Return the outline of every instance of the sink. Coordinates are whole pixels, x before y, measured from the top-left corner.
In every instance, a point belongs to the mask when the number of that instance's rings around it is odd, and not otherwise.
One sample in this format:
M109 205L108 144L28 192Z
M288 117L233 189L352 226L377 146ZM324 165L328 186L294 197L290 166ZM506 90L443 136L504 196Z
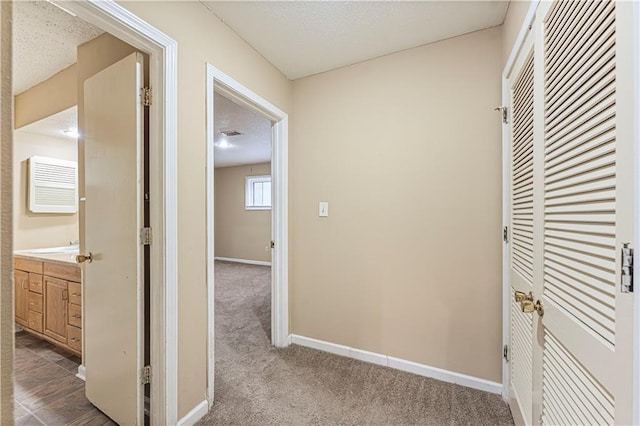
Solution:
M79 247L76 245L70 245L68 246L57 247L45 248L38 249L24 250L23 252L27 253L36 254L79 254Z

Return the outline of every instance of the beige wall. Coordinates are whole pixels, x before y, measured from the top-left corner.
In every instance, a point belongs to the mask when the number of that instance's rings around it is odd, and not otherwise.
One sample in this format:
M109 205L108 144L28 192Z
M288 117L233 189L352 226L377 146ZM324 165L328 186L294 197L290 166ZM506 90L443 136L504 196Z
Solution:
M265 59L205 8L200 2L134 2L119 3L179 42L178 87L178 187L179 191L178 208L178 245L179 313L178 336L179 360L178 375L179 417L184 416L197 404L205 400L206 384L206 242L205 190L206 176L206 115L205 111L206 75L206 62L210 63L223 71L285 112L291 111L292 84Z
M389 355L497 382L501 382L501 202L501 123L492 108L500 104L501 28L496 27L294 81L294 123L290 149L292 198L291 231L292 281L292 333ZM318 218L318 201L329 201L329 218Z
M530 6L530 0L517 0L509 2L509 7L502 28L503 45L502 52L502 63L504 67L510 55L516 40L520 32L524 20Z
M215 168L215 256L239 259L271 262L271 251L270 247L271 235L271 210L245 210L245 176L270 175L271 171L270 163L219 168Z
M13 214L14 236L14 249L18 250L68 245L70 241L78 240L78 214L35 214L28 211L28 184L27 180L28 166L28 158L35 155L73 161L77 161L77 144L75 140L46 136L20 131L15 131L14 136L13 172L14 176L13 190L14 210Z
M12 199L11 195L13 179L11 171L12 141L13 120L12 67L11 59L12 55L12 2L0 2L0 424L12 424L14 411L13 390L13 357L14 351L13 268L12 209Z
M57 73L43 82L15 96L15 128L20 128L26 125L40 120L56 113L77 105L77 65L74 64Z

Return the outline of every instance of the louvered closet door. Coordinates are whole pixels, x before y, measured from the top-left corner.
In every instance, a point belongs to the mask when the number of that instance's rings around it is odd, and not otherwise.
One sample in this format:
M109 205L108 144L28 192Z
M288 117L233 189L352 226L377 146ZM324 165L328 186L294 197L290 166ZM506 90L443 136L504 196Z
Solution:
M534 284L536 273L534 266L534 185L534 159L534 65L533 40L528 38L515 65L511 77L508 82L510 94L510 166L509 198L510 216L510 267L509 280L512 294L518 291L528 294L534 291ZM533 372L533 347L534 325L532 315L523 313L519 304L512 298L511 303L509 323L510 339L509 379L510 405L515 418L529 425L532 424Z
M547 424L630 424L632 411L632 295L620 293L620 248L623 242L632 242L633 199L632 166L633 161L631 127L619 114L626 106L625 94L619 84L626 84L627 65L622 51L625 41L617 45L617 19L625 19L622 3L610 1L568 1L554 3L545 14L543 46L544 58L544 285L542 300L544 305L542 349L542 423Z

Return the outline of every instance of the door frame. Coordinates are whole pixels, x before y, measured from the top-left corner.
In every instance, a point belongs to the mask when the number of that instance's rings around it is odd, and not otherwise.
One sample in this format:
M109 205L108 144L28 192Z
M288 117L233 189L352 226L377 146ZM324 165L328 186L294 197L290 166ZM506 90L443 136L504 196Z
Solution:
M271 313L271 341L275 347L285 347L290 344L289 327L288 239L288 115L272 104L211 64L206 64L206 110L207 132L206 145L207 171L206 175L207 245L207 302L208 306L207 331L207 399L210 410L214 400L214 332L215 258L214 185L214 93L218 93L276 123L272 127L272 151L271 172L273 184L274 198L272 209L272 237L275 244L272 254Z
M150 203L151 226L154 232L151 248L151 342L150 353L153 378L151 385L151 402L150 413L153 424L177 424L177 388L178 369L177 336L178 293L177 230L177 201L178 197L177 170L177 42L112 0L83 0L76 2L53 0L57 4L86 21L128 43L151 57L149 65L150 85L154 91L153 97L154 105L149 109L150 125L149 173L151 198Z
M633 346L633 376L634 380L633 391L633 424L640 424L640 266L636 266L634 270L635 289L634 293ZM530 5L502 74L502 106L509 106L509 94L508 79L535 16L540 0L531 0ZM510 336L509 321L511 298L509 278L509 246L505 243L503 247L503 308L502 312L503 330L503 344L508 345ZM503 123L502 129L503 181L503 206L502 215L504 227L509 225L508 209L509 205L509 159L510 123ZM640 4L634 1L633 8L634 19L639 24L634 27L633 48L633 61L636 77L640 72ZM634 186L636 195L640 189L640 120L636 120L634 128L634 138L633 142L635 154L634 175ZM635 229L633 245L634 249L634 265L640 265L640 196L634 200L634 222ZM509 386L510 374L508 361L503 358L502 366L503 398L508 404L509 398ZM640 82L637 82L635 88L634 117L640 113Z
M633 424L640 424L640 197L636 197L634 201L634 207L635 229L633 245L635 247L634 254L634 265L637 265L634 269L633 279L635 284L634 295L634 328L633 332L634 340L633 348L634 352L633 357L633 376L634 380L633 387ZM640 79L636 76L640 76L640 4L637 2L633 2L633 18L635 22L633 33L633 73L636 77L635 86L634 101L634 111L633 116L636 117L634 128L633 142L635 155L634 162L634 194L638 194L640 190L640 120L637 119L640 113Z

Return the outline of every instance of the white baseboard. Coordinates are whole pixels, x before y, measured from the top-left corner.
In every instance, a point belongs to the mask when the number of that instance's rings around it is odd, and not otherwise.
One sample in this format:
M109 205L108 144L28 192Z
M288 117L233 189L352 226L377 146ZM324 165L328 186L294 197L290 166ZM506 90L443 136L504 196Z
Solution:
M350 357L350 348L346 346L328 342L306 337L293 334L290 337L291 343L311 348L330 353L342 356Z
M213 259L217 260L229 262L248 264L252 265L267 266L271 266L271 262L242 259L233 258L221 257L216 257Z
M404 371L419 375L484 391L496 394L502 394L502 384L471 376L422 364L385 355L366 351L302 336L290 334L291 343L335 354Z
M204 400L193 408L193 409L182 418L178 421L177 426L193 426L208 413L208 401Z
M76 376L78 378L84 381L86 381L86 369L84 365L82 364L78 366L78 370Z

